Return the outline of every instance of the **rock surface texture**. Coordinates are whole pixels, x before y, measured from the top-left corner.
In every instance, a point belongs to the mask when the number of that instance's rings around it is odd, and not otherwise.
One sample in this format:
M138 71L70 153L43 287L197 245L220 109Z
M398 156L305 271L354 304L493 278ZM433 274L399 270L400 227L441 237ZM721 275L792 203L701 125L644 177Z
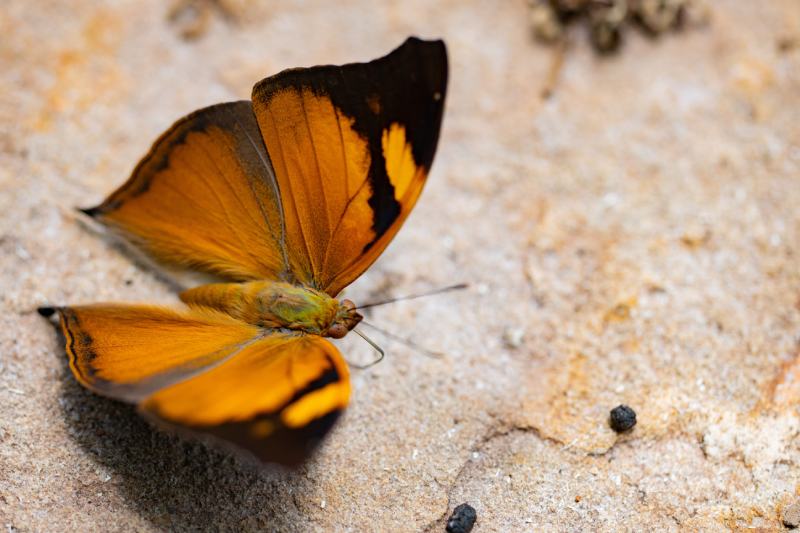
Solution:
M9 531L254 530L297 531L442 531L455 506L467 502L477 510L475 532L780 529L800 490L800 5L796 0L712 2L709 25L651 39L631 32L618 56L598 59L577 29L550 99L541 98L555 52L532 39L526 2L221 1L174 9L162 1L77 2L6 0L0 10L0 438L0 526ZM434 358L375 334L389 356L368 371L354 371L352 405L319 454L299 471L259 470L234 456L154 430L129 407L86 393L72 378L53 328L34 312L37 305L105 301L175 302L175 294L145 267L83 225L71 208L93 205L123 181L156 137L177 118L201 106L248 97L254 82L283 68L373 59L396 47L409 34L446 39L451 57L451 82L439 151L427 187L407 224L378 263L346 292L356 302L422 291L460 281L471 282L470 290L374 308L367 319L444 355ZM608 425L609 410L622 403L633 407L639 421L632 431L617 435ZM367 345L354 336L340 343L348 361L372 358Z

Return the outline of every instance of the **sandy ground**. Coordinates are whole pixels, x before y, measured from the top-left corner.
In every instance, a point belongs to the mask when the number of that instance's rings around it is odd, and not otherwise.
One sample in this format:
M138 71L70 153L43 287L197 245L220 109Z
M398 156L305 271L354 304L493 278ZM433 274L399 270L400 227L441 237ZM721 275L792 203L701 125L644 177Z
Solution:
M0 12L0 486L0 523L7 531L252 530L301 531L441 531L453 507L467 501L478 510L477 531L781 529L782 514L800 491L800 2L713 1L711 25L652 40L631 32L620 56L599 60L577 33L552 98L540 97L554 52L532 41L525 1L466 1L228 3L229 14L212 9L202 34L187 41L161 1L73 2L6 0ZM320 453L298 472L260 471L230 455L150 429L131 408L87 393L71 377L53 329L33 311L38 304L102 301L174 301L174 295L148 270L78 223L70 208L92 205L122 181L159 133L184 114L211 103L247 97L255 80L288 67L372 59L397 46L409 34L446 39L451 54L451 83L439 152L427 187L412 217L379 262L347 291L355 301L410 293L463 280L473 284L468 291L374 309L369 319L446 355L437 359L374 335L390 352L385 362L353 375L353 404ZM636 408L640 424L620 437L608 428L608 411L621 402ZM347 338L341 346L350 361L372 357L364 342Z

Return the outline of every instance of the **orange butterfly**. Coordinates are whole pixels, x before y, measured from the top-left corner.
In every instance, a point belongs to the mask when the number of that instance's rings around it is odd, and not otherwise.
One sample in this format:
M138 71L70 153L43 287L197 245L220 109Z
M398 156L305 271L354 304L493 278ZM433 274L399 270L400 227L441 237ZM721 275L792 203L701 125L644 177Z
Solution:
M323 337L342 338L363 319L352 302L335 297L377 259L410 213L426 180L437 146L447 80L447 58L444 42L411 39L385 57L366 63L287 70L255 84L251 101L225 103L201 109L178 121L157 140L126 182L98 206L84 211L170 272L210 275L219 281L182 291L183 310L144 305L104 304L39 309L45 317L58 312L72 371L79 382L94 392L137 405L144 415L169 426L216 438L248 451L263 461L294 465L303 461L327 433L349 401L349 370L339 351Z

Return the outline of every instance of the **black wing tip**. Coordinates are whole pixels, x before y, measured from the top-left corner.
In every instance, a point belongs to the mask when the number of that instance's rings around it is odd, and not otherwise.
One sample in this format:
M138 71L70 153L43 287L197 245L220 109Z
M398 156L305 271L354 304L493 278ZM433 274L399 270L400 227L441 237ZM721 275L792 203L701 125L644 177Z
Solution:
M52 317L58 310L58 307L46 306L41 306L36 309L37 313L43 317L48 318Z
M94 219L98 214L99 215L101 211L100 206L97 206L89 208L80 208L76 207L75 210L84 214Z
M403 43L385 56L376 59L373 61L381 61L399 57L406 58L413 58L411 61L421 61L429 65L433 78L439 78L442 90L446 89L446 82L448 66L448 54L446 45L444 40L440 39L425 40L415 36L409 36ZM401 61L407 61L410 59L401 59Z
M397 48L400 49L409 46L432 48L440 48L446 54L447 47L445 41L442 39L425 39L413 35L406 38L406 40Z
M361 66L388 60L404 53L411 53L415 49L422 53L431 53L437 48L442 60L445 81L443 87L446 83L447 59L447 51L445 42L441 39L426 40L413 35L406 38L404 42L385 55L367 61L346 63L338 65L324 64L307 67L297 67L289 68L261 80L254 85L251 96L253 102L269 98L277 91L287 86L291 86L306 80L310 72L316 71L337 70L354 66Z
M432 45L432 44L445 46L444 40L440 38L434 39L427 39L419 37L415 35L410 35L412 36L407 37L403 44L404 45L410 43L420 44L427 45Z

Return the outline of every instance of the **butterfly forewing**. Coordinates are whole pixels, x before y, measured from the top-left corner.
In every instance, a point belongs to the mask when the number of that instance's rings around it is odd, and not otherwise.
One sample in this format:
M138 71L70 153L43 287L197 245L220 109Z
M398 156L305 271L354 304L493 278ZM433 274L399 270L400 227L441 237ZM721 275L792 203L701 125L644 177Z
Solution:
M128 401L141 401L160 388L191 377L236 353L262 333L259 328L238 321L225 314L208 309L196 309L179 311L157 306L114 304L93 304L93 305L57 308L72 372L85 387L101 394Z
M91 216L114 230L169 271L191 271L205 273L235 281L251 279L280 279L293 282L283 239L283 215L273 171L250 102L243 101L217 105L200 110L179 121L159 139L134 171L130 179L99 206L85 211Z
M260 82L253 90L253 106L276 174L285 215L287 245L297 276L334 295L360 275L380 254L400 227L418 198L430 167L437 144L447 82L447 62L444 43L409 39L405 44L387 56L368 63L289 70Z

